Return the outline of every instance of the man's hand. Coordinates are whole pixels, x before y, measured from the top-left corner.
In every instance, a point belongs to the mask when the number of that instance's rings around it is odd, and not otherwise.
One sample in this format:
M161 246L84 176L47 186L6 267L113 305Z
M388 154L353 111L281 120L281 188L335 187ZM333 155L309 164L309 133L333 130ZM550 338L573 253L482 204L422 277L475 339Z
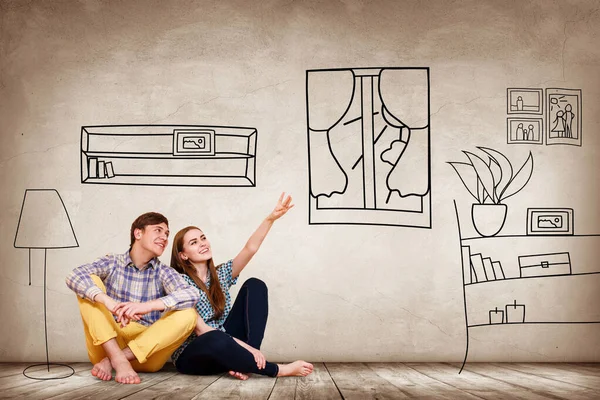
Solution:
M122 327L126 326L131 320L138 321L141 319L141 316L153 311L152 305L147 302L142 303L130 302L123 303L119 303L114 310L113 314L117 316L117 322L120 322Z
M122 327L126 326L131 320L125 316L120 316L119 311L122 307L124 303L118 302L110 297L104 293L100 293L94 297L94 301L103 304L109 312L118 317L118 322L120 322Z
M118 306L120 303L116 301L104 293L99 293L94 297L94 301L102 304L114 315L116 315L116 310Z

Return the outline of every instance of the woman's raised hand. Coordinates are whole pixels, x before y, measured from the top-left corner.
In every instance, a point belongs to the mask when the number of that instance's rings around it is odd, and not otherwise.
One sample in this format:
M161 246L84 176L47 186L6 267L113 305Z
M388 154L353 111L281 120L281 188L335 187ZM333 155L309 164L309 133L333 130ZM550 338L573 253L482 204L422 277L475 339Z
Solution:
M289 195L285 196L285 191L281 195L275 208L267 218L273 221L276 220L288 212L295 204L291 204L293 198Z

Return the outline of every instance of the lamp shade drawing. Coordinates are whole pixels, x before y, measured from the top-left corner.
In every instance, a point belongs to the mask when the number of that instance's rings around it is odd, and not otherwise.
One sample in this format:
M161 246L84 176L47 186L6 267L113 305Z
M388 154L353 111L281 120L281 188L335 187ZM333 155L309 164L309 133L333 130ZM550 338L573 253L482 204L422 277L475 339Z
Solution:
M46 363L28 366L22 373L28 378L42 380L67 378L75 372L69 365L49 363L47 324L46 277L47 273L46 257L48 249L59 249L79 247L79 245L68 214L63 201L56 189L27 189L24 196L16 232L14 244L14 248L29 248L29 285L31 285L31 252L36 249L44 251L43 286L44 329L45 335ZM48 376L33 376L31 372L40 373L34 367L43 366L47 367ZM50 365L68 372L64 373L54 371L50 374Z

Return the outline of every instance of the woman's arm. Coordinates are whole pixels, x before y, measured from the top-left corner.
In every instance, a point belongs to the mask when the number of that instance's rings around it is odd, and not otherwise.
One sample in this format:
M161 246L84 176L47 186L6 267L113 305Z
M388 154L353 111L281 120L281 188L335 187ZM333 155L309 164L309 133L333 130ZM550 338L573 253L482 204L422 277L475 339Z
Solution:
M251 259L258 250L275 221L289 211L294 206L292 203L291 205L292 197L288 195L284 200L285 193L282 193L275 208L265 219L251 236L239 254L233 259L232 268L232 277L236 278L246 266Z
M263 354L259 350L254 348L248 344L232 336L232 337L239 345L243 347L247 350L253 355L255 360L257 364L258 369L264 369L266 365L266 359Z
M198 315L195 330L194 328L194 333L198 336L199 336L210 331L211 331L216 329L206 324L202 317L203 316Z

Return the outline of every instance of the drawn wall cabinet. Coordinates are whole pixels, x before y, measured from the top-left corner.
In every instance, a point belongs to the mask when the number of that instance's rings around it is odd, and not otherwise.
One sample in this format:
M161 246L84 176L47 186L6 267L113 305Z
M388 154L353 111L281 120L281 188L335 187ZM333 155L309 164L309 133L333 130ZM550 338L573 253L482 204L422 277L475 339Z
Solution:
M81 133L81 182L87 184L143 185L158 186L255 186L257 132L255 128L194 125L108 125L106 126L83 126Z
M595 299L600 285L600 267L597 260L600 238L600 234L580 235L569 234L548 236L514 235L466 238L462 236L459 223L459 238L461 250L465 319L467 335L465 355L461 371L466 362L469 350L470 333L473 329L484 330L504 330L506 334L521 337L522 329L531 334L525 327L544 325L600 324L600 309L590 305L590 299Z

